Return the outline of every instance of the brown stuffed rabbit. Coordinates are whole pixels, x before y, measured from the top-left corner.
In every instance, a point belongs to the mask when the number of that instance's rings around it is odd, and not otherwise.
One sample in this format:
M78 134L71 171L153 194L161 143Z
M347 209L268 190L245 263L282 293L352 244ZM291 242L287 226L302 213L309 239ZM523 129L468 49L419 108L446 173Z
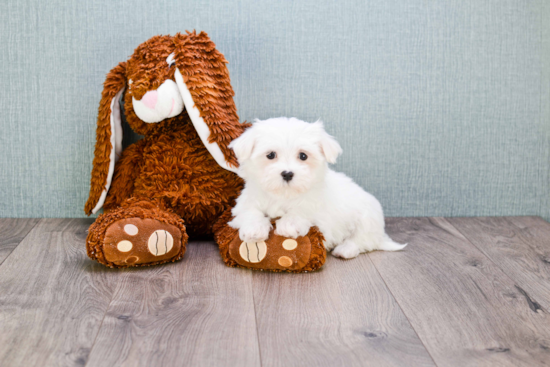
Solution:
M107 75L99 108L95 153L92 170L90 195L84 210L89 215L103 208L105 212L90 226L87 242L88 256L108 266L117 267L152 265L182 259L189 235L215 234L223 258L227 265L278 271L301 271L314 270L322 265L326 256L321 234L313 227L308 236L298 239L299 246L289 252L279 248L285 239L272 234L267 243L269 250L254 260L241 258L238 249L251 244L241 243L235 230L227 226L231 207L243 186L243 182L235 173L238 164L233 152L228 147L229 143L241 134L248 125L239 123L225 59L205 33L189 32L172 36L155 36L139 46L129 60L118 65ZM145 137L122 151L122 104L127 122L133 130ZM284 257L283 265L277 260Z

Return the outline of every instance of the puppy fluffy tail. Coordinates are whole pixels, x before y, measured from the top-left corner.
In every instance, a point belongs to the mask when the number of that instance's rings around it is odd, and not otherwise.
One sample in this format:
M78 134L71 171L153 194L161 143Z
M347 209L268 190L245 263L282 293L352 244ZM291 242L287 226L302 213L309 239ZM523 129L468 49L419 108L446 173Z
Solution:
M379 250L388 251L398 251L403 249L408 245L406 244L400 244L395 242L386 234L385 233L384 238L379 247Z

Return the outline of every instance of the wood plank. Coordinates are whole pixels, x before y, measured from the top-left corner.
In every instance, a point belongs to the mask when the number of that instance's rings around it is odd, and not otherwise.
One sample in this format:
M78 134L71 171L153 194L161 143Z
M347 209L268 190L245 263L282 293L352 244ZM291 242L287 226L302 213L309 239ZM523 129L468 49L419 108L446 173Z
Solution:
M454 226L473 244L516 282L518 286L539 301L546 311L550 311L550 224L539 217L488 217L484 218L451 218L447 220Z
M36 218L0 218L0 266L3 262L30 231L38 222L40 220Z
M209 366L259 366L260 362L252 295L252 275L250 271L225 267L216 246L211 242L194 242L189 244L184 259L180 262L155 267L123 270L120 274L121 281L116 291L91 354L87 367L100 366L177 366L186 365Z
M325 265L319 272L304 274L254 273L254 297L262 362L263 367L274 366L434 366L433 361L380 277L367 255L348 261L329 256Z
M109 303L116 279L116 272L93 262L86 257L84 244L86 231L93 219L42 219L4 262L0 268L0 366L51 366L84 365Z
M448 222L441 218L390 218L387 222L387 231L394 240L410 244L405 251L397 253L376 252L369 255L394 296L435 361L440 366L546 366L550 360L550 318L548 312L538 307L535 299L516 285L508 276L464 237Z

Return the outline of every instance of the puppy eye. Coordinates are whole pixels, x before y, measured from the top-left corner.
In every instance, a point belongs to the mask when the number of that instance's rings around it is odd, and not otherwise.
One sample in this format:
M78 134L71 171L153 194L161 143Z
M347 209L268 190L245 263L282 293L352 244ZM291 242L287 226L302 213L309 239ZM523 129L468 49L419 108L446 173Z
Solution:
M267 158L271 160L275 158L276 157L276 153L275 152L271 152L265 156L267 157Z
M175 65L175 61L174 61L167 66L170 68Z
M303 152L299 154L299 159L303 161L307 160L308 156L304 153Z

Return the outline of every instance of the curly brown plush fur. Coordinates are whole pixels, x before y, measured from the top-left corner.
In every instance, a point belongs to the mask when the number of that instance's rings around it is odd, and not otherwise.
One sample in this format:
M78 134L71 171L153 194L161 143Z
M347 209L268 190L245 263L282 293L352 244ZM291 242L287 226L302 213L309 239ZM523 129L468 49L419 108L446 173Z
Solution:
M171 123L171 129L158 133L151 133L124 151L115 168L115 174L104 208L110 210L121 204L123 200L132 197L157 199L183 218L191 235L212 234L212 223L227 209L243 187L243 182L237 175L220 167L206 150L186 115ZM166 128L167 122L160 122Z

